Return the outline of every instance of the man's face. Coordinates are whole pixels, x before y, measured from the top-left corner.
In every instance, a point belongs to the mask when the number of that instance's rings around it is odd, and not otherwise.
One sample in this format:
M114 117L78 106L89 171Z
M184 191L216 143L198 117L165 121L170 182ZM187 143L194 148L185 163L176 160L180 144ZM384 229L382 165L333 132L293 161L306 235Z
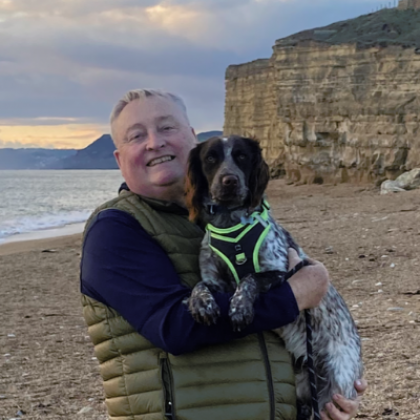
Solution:
M196 137L180 107L170 100L162 97L149 97L143 99L130 102L123 110L114 123L118 148L115 153L118 164L130 190L137 194L168 201L177 201L183 198L178 196L183 193L183 186L189 152L196 145Z

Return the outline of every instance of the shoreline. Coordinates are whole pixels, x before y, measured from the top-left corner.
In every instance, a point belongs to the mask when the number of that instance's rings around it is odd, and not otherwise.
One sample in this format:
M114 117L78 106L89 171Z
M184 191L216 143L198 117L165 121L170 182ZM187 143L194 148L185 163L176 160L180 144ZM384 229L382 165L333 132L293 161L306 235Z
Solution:
M73 243L77 240L81 239L85 223L78 223L56 228L18 234L5 238L4 241L0 242L0 255L6 255L20 253L42 249L61 248Z

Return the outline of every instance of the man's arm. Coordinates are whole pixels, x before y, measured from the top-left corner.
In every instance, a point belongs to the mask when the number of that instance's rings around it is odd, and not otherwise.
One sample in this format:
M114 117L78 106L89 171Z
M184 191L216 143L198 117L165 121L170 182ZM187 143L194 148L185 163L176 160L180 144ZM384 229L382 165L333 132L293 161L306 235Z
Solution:
M180 354L198 349L203 346L231 341L249 334L277 328L294 321L298 315L299 309L290 285L285 283L260 296L255 303L255 317L253 322L240 333L235 333L232 329L228 315L229 303L232 295L227 293L214 293L214 297L221 310L221 316L217 325L207 326L196 323L183 302L190 294L191 290L181 284L180 280L169 258L161 247L145 232L134 218L124 212L116 210L108 210L100 213L91 225L85 239L81 267L81 292L117 310L138 332L157 346L173 354Z
M298 272L289 279L289 283L298 305L300 311L316 307L319 305L324 295L327 293L329 284L330 284L328 272L325 267L321 262L309 259L311 264L298 271ZM301 260L295 249L289 248L288 254L289 262L289 270L295 267Z

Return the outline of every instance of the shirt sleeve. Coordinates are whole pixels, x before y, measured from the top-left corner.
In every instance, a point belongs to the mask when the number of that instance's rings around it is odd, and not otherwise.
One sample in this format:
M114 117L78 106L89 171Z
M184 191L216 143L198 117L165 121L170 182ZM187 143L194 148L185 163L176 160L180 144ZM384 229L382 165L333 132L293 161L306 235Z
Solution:
M109 209L99 213L91 224L84 241L80 276L82 293L95 299L118 311L139 333L158 347L172 354L176 355L192 351L204 346L225 342L251 334L280 327L294 321L299 313L295 297L287 282L259 296L255 304L255 316L253 322L239 334L233 331L228 318L229 302L233 294L225 293L214 293L215 299L221 310L221 316L216 325L208 326L196 323L183 302L191 293L191 289L182 285L171 261L163 249L141 226L132 216L122 211Z

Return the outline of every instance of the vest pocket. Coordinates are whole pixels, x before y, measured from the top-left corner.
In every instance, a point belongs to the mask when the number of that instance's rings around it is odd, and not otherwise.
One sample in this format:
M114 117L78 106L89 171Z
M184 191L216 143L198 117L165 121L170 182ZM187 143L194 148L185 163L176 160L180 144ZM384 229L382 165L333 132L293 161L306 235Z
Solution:
M160 357L161 369L161 375L163 387L164 400L165 418L169 420L176 420L173 403L173 387L172 374L170 364L167 356L164 352Z

